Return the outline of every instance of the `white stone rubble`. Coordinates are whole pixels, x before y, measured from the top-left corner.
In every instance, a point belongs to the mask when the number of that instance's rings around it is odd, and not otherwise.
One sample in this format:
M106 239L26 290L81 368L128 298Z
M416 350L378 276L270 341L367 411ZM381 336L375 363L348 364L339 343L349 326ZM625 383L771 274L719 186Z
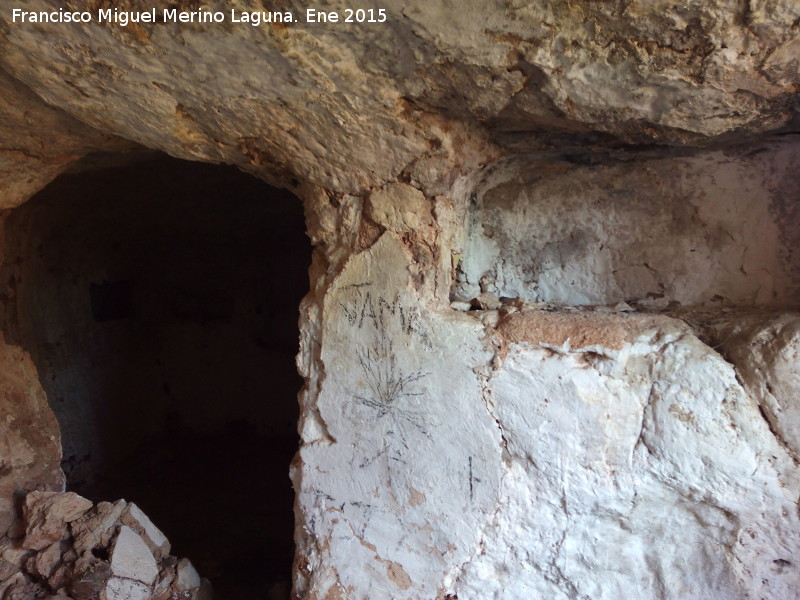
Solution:
M127 526L121 526L111 550L111 571L115 576L125 579L136 580L151 586L158 575L159 570L155 560L149 549L140 536Z
M121 500L114 503L102 502L95 506L89 501L73 493L31 492L26 497L24 505L26 535L18 539L0 538L0 600L26 600L46 597L50 600L202 600L211 600L212 594L209 581L201 578L189 560L169 556L169 541L137 506Z

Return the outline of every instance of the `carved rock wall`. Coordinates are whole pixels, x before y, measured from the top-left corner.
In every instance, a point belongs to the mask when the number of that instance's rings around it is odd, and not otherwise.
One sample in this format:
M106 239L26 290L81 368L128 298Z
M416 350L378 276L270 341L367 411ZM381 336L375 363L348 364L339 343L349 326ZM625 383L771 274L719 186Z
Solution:
M449 3L384 1L390 20L382 27L339 29L300 23L285 27L79 26L20 27L0 19L0 67L14 78L0 108L33 93L58 109L26 99L53 120L43 126L6 107L13 127L0 130L6 147L23 130L44 151L1 164L3 207L17 203L74 159L112 142L92 137L100 130L184 158L232 164L293 189L303 198L312 245L311 289L302 306L299 367L307 382L300 397L302 446L292 469L297 493L295 595L306 600L400 598L793 598L799 596L796 436L796 236L796 140L752 141L759 134L797 131L798 18L793 1L462 2L456 11ZM53 8L55 0L20 0L21 9ZM259 11L264 3L244 0L236 6ZM280 7L301 14L301 3L288 0ZM102 3L75 0L76 8L92 10ZM753 305L784 312L751 314ZM78 121L81 131L60 133Z
M300 598L524 598L528 597L788 598L800 593L800 574L793 558L800 547L797 505L800 486L792 445L796 414L791 389L796 360L791 354L798 314L775 317L780 324L751 335L787 361L742 344L730 363L697 337L707 330L696 323L737 324L743 313L733 310L681 319L605 308L541 310L521 301L507 302L498 310L437 310L416 300L408 271L414 259L396 235L387 232L368 250L348 261L325 298L316 376L311 372L304 442L295 471L298 508L296 586Z

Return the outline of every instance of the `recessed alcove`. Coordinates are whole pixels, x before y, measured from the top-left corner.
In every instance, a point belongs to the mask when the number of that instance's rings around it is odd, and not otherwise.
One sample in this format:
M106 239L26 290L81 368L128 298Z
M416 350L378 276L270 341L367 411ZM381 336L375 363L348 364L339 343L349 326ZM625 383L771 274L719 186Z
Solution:
M800 241L797 171L800 160L800 146L796 135L744 147L713 150L630 152L598 152L559 157L517 156L486 167L473 192L465 246L452 299L468 301L482 293L566 305L602 305L626 302L643 309L746 307L776 308L795 307L800 286L800 260L796 250Z
M288 474L289 463L297 447L297 393L303 383L293 364L298 345L298 304L307 290L311 248L306 236L301 201L231 167L190 163L164 157L120 167L90 170L62 176L5 217L2 277L11 284L2 308L5 337L31 353L61 429L68 488L96 501L123 498L137 503L168 536L177 555L188 556L215 587L215 598L245 600L265 597L289 586L293 546L293 494Z

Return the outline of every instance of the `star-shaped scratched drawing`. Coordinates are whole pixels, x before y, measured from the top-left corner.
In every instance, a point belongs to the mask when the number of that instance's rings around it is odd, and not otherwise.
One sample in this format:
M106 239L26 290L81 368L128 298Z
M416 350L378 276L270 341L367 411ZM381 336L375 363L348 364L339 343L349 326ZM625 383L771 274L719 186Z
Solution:
M399 366L391 339L379 333L373 346L358 348L356 353L369 393L365 395L353 395L357 402L373 411L375 423L385 418L389 421L381 449L374 455L366 458L361 464L362 468L368 466L381 456L386 455L388 459L402 462L402 455L409 449L408 438L415 431L424 436L430 437L424 413L409 406L403 406L404 400L425 395L414 385L431 374L419 370L408 372Z

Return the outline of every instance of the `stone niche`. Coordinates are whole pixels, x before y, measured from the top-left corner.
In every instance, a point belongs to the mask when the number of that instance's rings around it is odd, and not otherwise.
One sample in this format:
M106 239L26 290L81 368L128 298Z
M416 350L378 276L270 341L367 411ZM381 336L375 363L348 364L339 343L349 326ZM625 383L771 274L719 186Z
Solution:
M482 293L569 305L615 304L622 301L653 309L682 306L796 306L798 301L800 229L800 210L796 201L800 193L800 151L795 140L787 139L720 151L682 153L669 157L624 153L547 161L539 157L518 157L488 168L472 195L463 257L452 296L466 302Z
M297 307L306 290L310 253L299 200L231 167L217 167L146 155L123 167L83 170L61 176L25 204L5 214L2 277L11 292L3 301L4 350L3 364L17 371L14 382L27 396L14 401L42 414L38 422L24 413L16 417L29 423L1 445L21 481L35 481L19 488L60 489L62 477L55 464L34 462L35 452L58 459L59 453L44 444L58 444L58 428L47 415L47 400L59 422L67 488L93 500L134 499L163 529L180 556L189 556L200 571L214 580L220 597L263 597L271 587L288 590L292 551L293 498L287 469L297 446L297 393L302 384L294 364L297 342ZM259 579L252 578L251 564L259 564ZM18 347L30 353L34 367Z

